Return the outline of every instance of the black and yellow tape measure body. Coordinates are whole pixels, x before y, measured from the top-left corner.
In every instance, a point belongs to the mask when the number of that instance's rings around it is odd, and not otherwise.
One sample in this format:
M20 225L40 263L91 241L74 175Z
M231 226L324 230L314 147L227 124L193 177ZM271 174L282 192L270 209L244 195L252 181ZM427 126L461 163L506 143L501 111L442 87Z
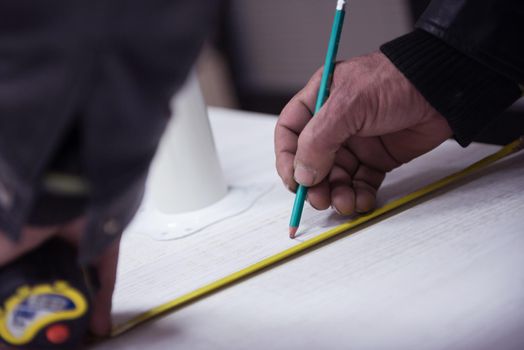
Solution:
M13 349L74 349L84 340L87 332L91 305L91 288L86 274L76 261L76 249L60 239L52 239L36 250L5 266L0 269L0 341L7 347Z

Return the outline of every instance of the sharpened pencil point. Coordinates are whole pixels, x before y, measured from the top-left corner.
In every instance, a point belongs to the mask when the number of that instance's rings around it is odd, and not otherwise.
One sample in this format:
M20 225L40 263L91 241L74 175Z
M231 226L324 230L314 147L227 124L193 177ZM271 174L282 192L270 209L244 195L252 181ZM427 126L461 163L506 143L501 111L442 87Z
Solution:
M289 227L289 237L292 239L294 239L298 229L298 227Z

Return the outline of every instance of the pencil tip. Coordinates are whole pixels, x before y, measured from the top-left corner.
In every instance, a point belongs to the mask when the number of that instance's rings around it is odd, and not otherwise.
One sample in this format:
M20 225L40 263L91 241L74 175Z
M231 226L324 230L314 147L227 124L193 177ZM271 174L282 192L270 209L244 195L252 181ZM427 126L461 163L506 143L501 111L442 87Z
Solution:
M298 227L289 227L289 237L292 239L294 239L298 229Z

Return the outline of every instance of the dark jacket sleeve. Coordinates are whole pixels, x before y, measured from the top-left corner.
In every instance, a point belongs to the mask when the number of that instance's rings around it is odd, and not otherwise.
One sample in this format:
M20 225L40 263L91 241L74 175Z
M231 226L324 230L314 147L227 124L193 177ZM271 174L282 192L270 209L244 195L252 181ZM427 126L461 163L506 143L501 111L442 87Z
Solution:
M488 124L522 95L519 85L524 83L524 47L521 43L524 36L524 2L515 0L433 0L416 24L417 29L410 33L385 44L381 47L382 51L416 87L434 108L440 112L448 121L458 142L464 146L468 145Z
M127 0L123 1L57 0L46 2L35 0L0 0L0 233L15 241L20 239L23 227L29 224L58 225L69 219L69 214L49 218L41 208L52 209L50 199L43 190L43 178L46 173L59 171L63 175L74 176L89 185L89 190L81 196L88 202L73 214L86 216L87 222L79 255L82 263L91 261L119 236L136 211L141 199L148 168L171 112L169 108L171 97L183 83L213 22L219 0L201 2L189 0ZM78 127L75 144L66 143L73 127ZM62 161L65 151L71 151L73 167ZM57 206L64 207L72 203L60 200ZM42 216L51 221L43 223Z

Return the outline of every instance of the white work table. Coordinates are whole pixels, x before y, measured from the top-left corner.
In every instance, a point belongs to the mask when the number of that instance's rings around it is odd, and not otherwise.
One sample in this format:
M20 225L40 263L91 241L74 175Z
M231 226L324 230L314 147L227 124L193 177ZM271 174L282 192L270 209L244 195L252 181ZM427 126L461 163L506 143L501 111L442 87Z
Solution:
M376 221L338 239L114 339L95 346L96 350L117 349L302 349L524 349L524 151L484 170L451 188L440 192L386 218ZM147 236L130 233L124 237L115 296L115 318L117 322L189 291L297 243L287 238L287 222L293 198L281 185L274 169L273 130L276 118L249 113L211 108L210 115L216 144L227 181L233 185L270 184L270 191L245 213L210 227L184 240L159 241ZM380 195L381 203L397 197L464 167L495 151L498 147L476 144L462 150L454 141L447 141L435 151L389 174ZM309 208L304 212L304 240L344 221L328 211L318 213Z

